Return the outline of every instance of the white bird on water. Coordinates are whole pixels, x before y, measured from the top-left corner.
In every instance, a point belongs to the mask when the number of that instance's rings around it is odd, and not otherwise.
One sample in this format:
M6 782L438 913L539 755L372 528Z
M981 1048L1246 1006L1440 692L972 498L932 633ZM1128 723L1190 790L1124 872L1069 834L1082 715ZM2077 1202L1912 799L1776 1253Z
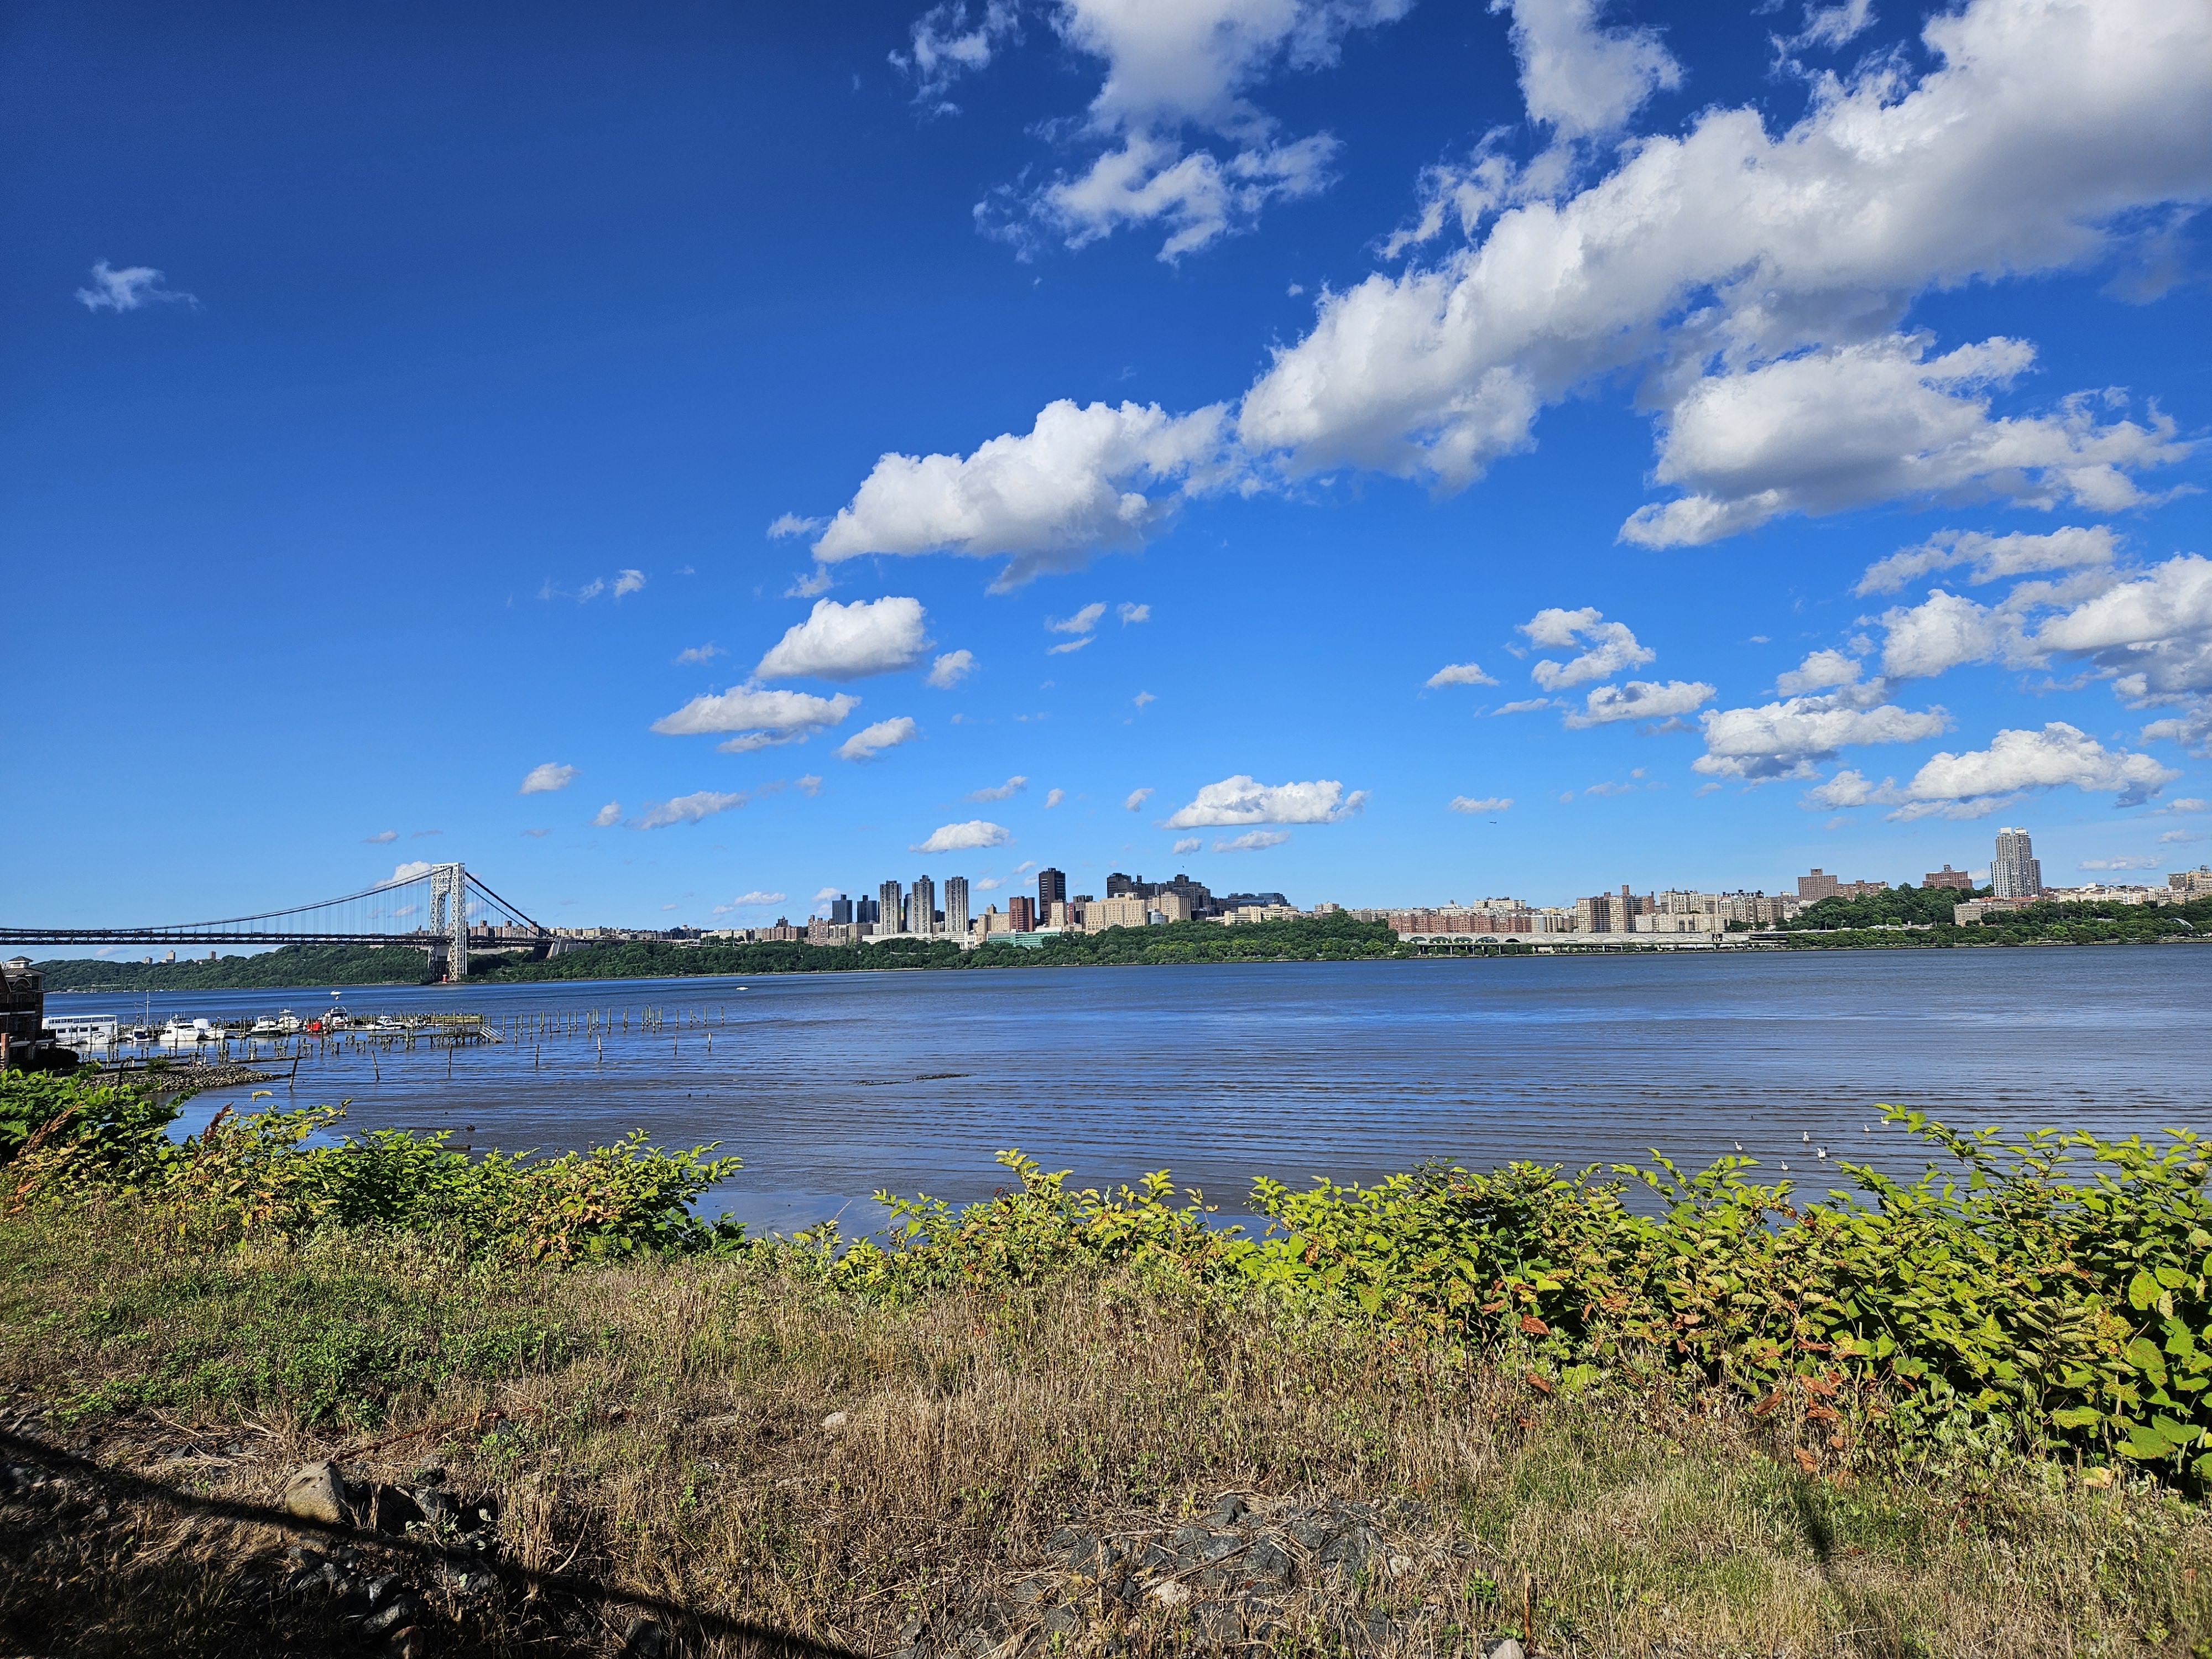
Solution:
M1824 1161L1827 1156L1825 1147L1817 1148L1817 1157Z
M1786 1174L1789 1170L1789 1167L1786 1162L1782 1162L1779 1166L1782 1172Z

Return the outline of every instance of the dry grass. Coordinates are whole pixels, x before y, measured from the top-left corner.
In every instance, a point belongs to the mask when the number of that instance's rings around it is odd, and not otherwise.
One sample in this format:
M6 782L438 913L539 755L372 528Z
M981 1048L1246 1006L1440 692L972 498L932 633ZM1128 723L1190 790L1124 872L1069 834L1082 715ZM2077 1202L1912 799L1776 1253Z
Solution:
M1533 1583L1544 1649L1601 1654L2203 1654L2212 1627L2212 1534L2197 1511L2148 1486L2092 1492L2063 1469L1962 1455L1946 1470L1883 1469L1871 1453L1801 1469L1788 1411L1759 1420L1716 1404L1687 1416L1620 1391L1572 1401L1443 1352L1397 1350L1343 1328L1306 1328L1123 1282L1076 1282L888 1309L838 1299L739 1263L699 1261L563 1276L474 1279L420 1247L360 1240L211 1257L171 1252L118 1215L95 1228L0 1222L0 1376L27 1431L154 1483L54 1515L7 1509L0 1632L27 1652L296 1651L283 1612L252 1612L245 1579L266 1573L286 1534L247 1512L199 1518L163 1493L264 1505L297 1463L458 1419L471 1424L355 1456L353 1468L394 1480L436 1451L459 1486L500 1494L507 1560L562 1582L514 1580L503 1601L438 1628L447 1651L612 1651L634 1607L653 1602L689 1651L720 1655L774 1647L717 1620L739 1620L860 1652L889 1653L912 1623L1037 1574L1060 1526L1153 1535L1237 1492L1264 1516L1318 1498L1418 1500L1391 1528L1400 1571L1305 1593L1277 1647L1324 1646L1347 1620L1382 1608L1397 1621L1385 1645L1447 1654L1520 1624L1522 1583ZM1128 1627L1096 1620L1064 1644L1068 1651L1188 1652L1203 1646L1177 1615L1153 1607Z

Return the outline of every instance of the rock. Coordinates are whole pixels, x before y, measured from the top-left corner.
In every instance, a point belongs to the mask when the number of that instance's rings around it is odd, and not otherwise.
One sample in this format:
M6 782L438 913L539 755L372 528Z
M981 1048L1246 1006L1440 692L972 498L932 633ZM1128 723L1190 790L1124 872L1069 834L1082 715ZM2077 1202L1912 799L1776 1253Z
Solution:
M280 1498L280 1506L287 1514L325 1523L341 1526L352 1524L353 1514L347 1502L343 1475L337 1464L325 1461L304 1464L287 1480Z
M1486 1646L1485 1659L1526 1659L1522 1645L1517 1639L1509 1637Z
M368 1634L380 1634L411 1623L428 1611L422 1601L410 1591L403 1589L370 1613L362 1627Z
M458 1523L460 1513L460 1501L452 1494L434 1486L418 1486L412 1490L411 1496L425 1519L435 1524Z
M660 1626L650 1619L640 1617L632 1620L625 1632L622 1653L628 1659L659 1659L666 1651L666 1638Z
M1170 1608L1181 1607L1191 1600L1192 1593L1188 1588L1175 1579L1164 1579L1152 1586L1150 1595L1164 1607Z
M1232 1565L1241 1580L1254 1587L1287 1588L1296 1581L1296 1567L1291 1557L1271 1539L1261 1539Z
M424 1463L417 1468L410 1478L410 1483L417 1486L434 1487L442 1486L447 1479L448 1471L441 1462L433 1460Z
M404 1489L379 1482L368 1487L365 1506L368 1525L379 1533L404 1535L410 1524L425 1520L424 1511Z
M1051 1608L1042 1616L1042 1627L1046 1632L1073 1636L1082 1626L1081 1614L1071 1607L1063 1606Z
M1417 1565L1413 1558L1401 1554L1394 1554L1388 1558L1387 1564L1388 1571L1393 1577L1402 1577L1413 1572Z
M1230 1494L1221 1499L1210 1517L1215 1524L1224 1527L1236 1525L1251 1513L1249 1504L1240 1495Z
M834 1435L842 1431L849 1426L850 1420L849 1414L842 1409L828 1414L822 1421L821 1426L824 1431Z

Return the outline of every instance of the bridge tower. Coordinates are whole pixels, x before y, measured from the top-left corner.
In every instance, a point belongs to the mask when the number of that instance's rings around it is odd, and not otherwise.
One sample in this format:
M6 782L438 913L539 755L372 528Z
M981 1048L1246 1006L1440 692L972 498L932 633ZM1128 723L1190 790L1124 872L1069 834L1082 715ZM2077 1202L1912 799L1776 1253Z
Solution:
M464 864L455 862L434 866L430 871L431 896L430 932L444 938L443 951L434 951L432 965L435 968L437 954L446 957L446 978L449 982L466 983L468 970L467 880Z

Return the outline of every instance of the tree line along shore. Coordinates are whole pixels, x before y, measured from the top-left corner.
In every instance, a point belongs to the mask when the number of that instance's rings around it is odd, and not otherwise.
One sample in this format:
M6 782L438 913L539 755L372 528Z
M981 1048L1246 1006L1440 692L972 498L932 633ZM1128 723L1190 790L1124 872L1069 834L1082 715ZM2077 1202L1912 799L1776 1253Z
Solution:
M1844 1191L1815 1198L1736 1158L1701 1171L1429 1166L1368 1186L1255 1184L1260 1236L1223 1226L1164 1172L1099 1192L1010 1150L1001 1193L966 1207L884 1193L884 1229L760 1237L693 1210L736 1160L627 1140L557 1158L468 1154L404 1130L344 1139L338 1112L231 1110L177 1139L174 1100L83 1077L0 1077L0 1625L24 1652L183 1654L590 1652L948 1659L993 1650L1143 1659L1243 1647L1321 1658L1612 1654L2194 1652L2211 1636L2212 1213L2202 1142L1961 1133L1892 1108L1884 1131L1929 1161L1917 1182L1846 1167Z
M683 945L653 940L593 945L546 960L472 952L471 982L735 975L898 969L966 970L1042 966L1106 966L1232 962L1377 960L1419 956L1384 924L1340 915L1224 927L1194 921L1065 936L1035 948L994 944L964 951L950 941L894 939L878 944L820 946L787 941ZM1760 941L1789 949L1927 948L2168 942L2212 936L2212 898L2157 908L2114 902L2043 903L1957 927L1949 912L1959 894L1901 886L1856 899L1823 899ZM299 946L206 960L148 963L66 957L38 963L49 992L282 988L422 983L425 958L414 949ZM1485 936L1485 948L1500 955L1528 954L1534 947L1518 935Z

